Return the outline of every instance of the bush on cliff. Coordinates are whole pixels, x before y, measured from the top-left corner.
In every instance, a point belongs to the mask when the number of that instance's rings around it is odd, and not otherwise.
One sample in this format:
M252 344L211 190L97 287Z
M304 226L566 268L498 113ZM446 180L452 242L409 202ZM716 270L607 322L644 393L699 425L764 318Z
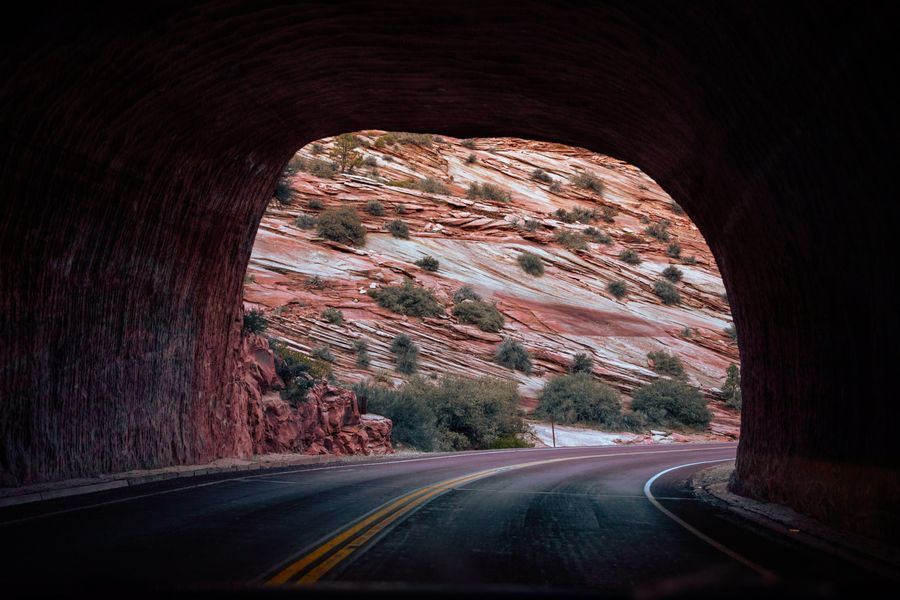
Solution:
M623 249L619 255L619 259L628 264L633 265L637 265L641 263L641 259L639 255L634 251L630 249Z
M365 368L369 366L371 362L371 357L368 352L369 347L367 339L359 339L353 342L353 349L357 354L356 365L361 368Z
M444 313L443 307L436 299L431 291L423 287L414 284L408 278L403 284L396 286L386 286L381 288L368 290L368 294L382 307L403 315L419 317L434 317Z
M511 196L509 191L497 185L486 183L471 183L467 191L467 197L470 199L480 199L503 202L511 202Z
M347 206L339 208L329 209L322 213L318 222L318 229L319 235L327 239L349 245L364 246L366 237L366 229L362 224L358 215L352 207Z
M657 280L653 286L654 293L659 297L663 304L668 305L675 305L680 304L680 295L676 287L670 282L666 280Z
M394 238L409 239L409 227L400 219L396 219L387 224L387 229Z
M623 280L612 280L607 285L607 289L615 298L620 299L627 294L627 283Z
M391 343L390 351L395 354L397 365L397 371L406 374L413 374L417 369L417 362L419 351L418 346L414 343L410 337L404 334L398 334Z
M476 292L472 286L468 285L462 285L454 294L453 299L454 303L459 303L468 300L478 301L482 300L481 296Z
M584 353L578 353L574 357L569 369L571 374L582 373L591 373L593 365L593 358Z
M540 394L538 406L534 415L545 418L551 418L560 423L587 423L608 426L621 426L621 398L619 392L613 388L596 380L588 373L575 373L555 377L545 384Z
M571 182L576 186L580 188L590 190L600 194L604 191L604 183L596 175L586 172L580 172L571 177Z
M518 256L517 261L523 271L538 278L544 274L544 267L541 258L537 255L530 252L524 251Z
M677 283L681 281L683 277L683 272L672 264L665 269L661 273L664 278L673 283Z
M377 200L371 200L366 203L365 211L369 214L373 216L383 216L385 213L385 209L383 204Z
M496 363L508 368L530 374L532 369L532 365L529 353L522 344L510 338L506 338L497 348L494 359Z
M492 332L498 332L504 327L504 318L502 314L492 303L478 300L469 300L458 303L453 309L452 314L462 323L469 324L473 324L483 331Z
M269 345L274 355L276 372L286 386L281 392L281 396L294 406L304 401L308 392L318 379L331 376L331 367L327 362L311 359L270 338Z
M683 364L679 357L661 350L647 353L647 357L651 364L653 371L659 374L685 380L687 377Z
M268 322L262 310L257 309L253 309L243 314L243 330L255 334L261 334L268 328Z
M430 255L427 255L422 258L416 261L415 260L415 264L424 270L430 272L434 272L438 271L439 267L439 261Z
M666 378L661 378L636 390L633 396L632 408L637 413L644 415L648 424L666 427L683 427L693 429L704 429L711 421L711 414L698 390L685 382Z

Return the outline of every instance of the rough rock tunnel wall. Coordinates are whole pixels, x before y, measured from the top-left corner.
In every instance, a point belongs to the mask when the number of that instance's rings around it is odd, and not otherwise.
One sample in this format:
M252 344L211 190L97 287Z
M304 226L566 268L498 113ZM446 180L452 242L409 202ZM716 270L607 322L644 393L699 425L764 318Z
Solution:
M322 136L364 128L444 133L461 137L502 135L562 142L621 158L649 173L688 211L716 254L732 303L743 361L744 413L736 485L746 493L779 500L836 521L852 506L860 528L897 514L898 488L897 402L888 393L899 325L890 287L897 284L896 270L881 268L894 251L896 217L886 210L897 131L896 100L884 82L898 69L888 21L871 8L818 3L780 7L763 3L624 3L620 6L533 2L429 3L341 2L297 6L236 1L142 6L126 14L118 4L73 12L65 6L31 6L31 15L6 21L0 67L0 369L0 469L5 484L209 459L249 452L245 401L234 390L234 368L239 341L241 284L257 225L279 172L295 148Z

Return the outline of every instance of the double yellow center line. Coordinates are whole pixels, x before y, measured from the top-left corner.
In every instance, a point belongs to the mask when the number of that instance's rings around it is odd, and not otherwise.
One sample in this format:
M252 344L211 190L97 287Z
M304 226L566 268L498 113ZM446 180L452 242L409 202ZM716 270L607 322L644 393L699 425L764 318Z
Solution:
M548 459L498 467L447 480L412 491L391 501L363 519L334 535L282 569L265 583L270 586L293 584L307 585L315 583L365 545L383 530L437 496L448 491L456 486L503 472L557 462L603 458L629 455L683 452L695 452L699 450L722 450L722 448L704 448L702 449L654 451L646 452L627 452Z

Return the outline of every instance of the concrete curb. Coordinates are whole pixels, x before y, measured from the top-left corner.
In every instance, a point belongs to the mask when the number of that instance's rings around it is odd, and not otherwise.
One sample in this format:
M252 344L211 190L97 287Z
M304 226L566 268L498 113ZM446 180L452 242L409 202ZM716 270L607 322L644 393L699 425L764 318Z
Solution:
M735 466L732 461L698 471L690 478L689 483L698 499L720 508L724 508L742 517L785 537L802 542L817 549L839 557L861 567L878 573L884 576L900 581L900 549L882 542L851 533L838 530L797 512L787 506L759 501L732 493L728 489L728 483Z

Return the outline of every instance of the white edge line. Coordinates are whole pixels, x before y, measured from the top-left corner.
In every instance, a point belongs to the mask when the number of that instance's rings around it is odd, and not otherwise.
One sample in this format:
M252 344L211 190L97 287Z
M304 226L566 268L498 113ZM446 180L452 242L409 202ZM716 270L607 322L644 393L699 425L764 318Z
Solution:
M775 573L763 567L711 538L683 520L661 505L651 491L652 484L660 477L672 471L696 465L724 462L734 460L733 458L721 459L688 463L672 467L659 472L646 481L643 488L644 495L660 511L688 531L720 552L744 565L758 573L769 583L776 583L780 579Z

